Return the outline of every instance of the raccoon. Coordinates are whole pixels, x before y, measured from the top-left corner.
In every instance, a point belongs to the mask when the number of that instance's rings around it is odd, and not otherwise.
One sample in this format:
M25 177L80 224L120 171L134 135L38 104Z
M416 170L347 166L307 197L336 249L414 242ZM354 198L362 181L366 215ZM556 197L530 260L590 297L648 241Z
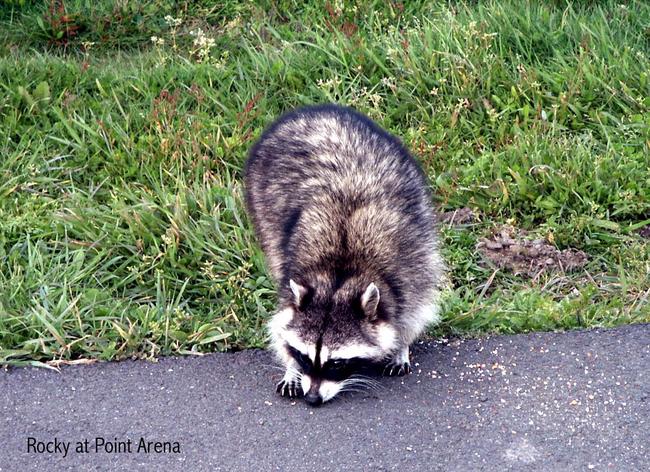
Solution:
M340 392L368 382L360 374L371 366L384 365L387 375L403 375L410 372L409 347L428 324L438 321L439 299L446 274L435 229L435 215L424 173L399 140L353 109L331 104L301 108L282 116L266 130L251 150L245 168L245 201L258 239L278 288L279 310L268 323L272 348L286 367L286 373L277 386L277 392L290 397L304 397L309 404L318 405L335 397Z

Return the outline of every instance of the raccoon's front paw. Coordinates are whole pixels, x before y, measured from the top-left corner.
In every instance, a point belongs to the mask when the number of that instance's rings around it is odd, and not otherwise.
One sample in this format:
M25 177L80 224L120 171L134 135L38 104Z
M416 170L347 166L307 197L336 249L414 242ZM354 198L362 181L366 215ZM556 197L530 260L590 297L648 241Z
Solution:
M385 366L383 373L386 376L403 376L411 373L411 368L409 362L405 362L400 364L394 364L391 362Z
M408 347L406 347L397 352L388 362L384 369L384 375L389 376L402 376L411 373L410 360L409 355L409 351Z
M295 379L283 379L276 385L276 392L280 393L283 396L287 396L290 398L295 398L302 397L304 394L299 380Z

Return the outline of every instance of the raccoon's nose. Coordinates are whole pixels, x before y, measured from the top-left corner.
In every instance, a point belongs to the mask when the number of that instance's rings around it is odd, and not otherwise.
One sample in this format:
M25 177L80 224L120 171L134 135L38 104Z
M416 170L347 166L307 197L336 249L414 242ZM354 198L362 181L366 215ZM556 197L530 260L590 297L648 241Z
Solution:
M323 400L319 393L309 392L304 397L306 402L312 406L318 406L322 404Z

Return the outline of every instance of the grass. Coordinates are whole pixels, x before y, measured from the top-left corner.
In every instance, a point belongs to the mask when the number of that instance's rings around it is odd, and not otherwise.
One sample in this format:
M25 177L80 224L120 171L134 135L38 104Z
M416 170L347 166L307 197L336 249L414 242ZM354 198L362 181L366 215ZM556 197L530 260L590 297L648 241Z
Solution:
M76 0L46 2L4 1L0 16L0 364L19 365L85 358L117 359L264 346L264 324L274 309L274 291L242 204L241 169L248 149L264 127L282 112L298 105L334 101L356 107L402 138L425 168L442 211L470 206L480 217L475 223L440 228L454 284L445 298L444 321L431 335L470 335L578 328L650 321L650 242L636 232L650 223L650 5L644 1L560 2L329 2L200 2ZM578 248L589 254L589 262L580 272L543 274L532 280L495 269L480 257L475 244L506 222L564 248Z

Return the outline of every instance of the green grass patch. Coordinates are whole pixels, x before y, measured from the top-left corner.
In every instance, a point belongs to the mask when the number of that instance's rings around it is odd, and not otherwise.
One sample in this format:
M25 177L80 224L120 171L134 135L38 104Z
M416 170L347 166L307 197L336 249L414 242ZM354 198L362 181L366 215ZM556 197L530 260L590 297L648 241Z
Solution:
M259 2L89 1L3 1L0 18L0 364L20 364L80 358L117 359L264 346L264 324L274 309L274 290L242 205L241 171L246 152L264 127L282 112L299 105L332 101L356 107L402 138L424 166L442 211L469 206L479 215L479 222L441 228L452 278L443 323L430 334L513 333L650 321L650 242L636 232L650 223L650 6L645 2L440 2ZM507 222L563 248L572 247L587 252L589 264L575 273L545 273L532 280L494 269L478 255L476 242Z

